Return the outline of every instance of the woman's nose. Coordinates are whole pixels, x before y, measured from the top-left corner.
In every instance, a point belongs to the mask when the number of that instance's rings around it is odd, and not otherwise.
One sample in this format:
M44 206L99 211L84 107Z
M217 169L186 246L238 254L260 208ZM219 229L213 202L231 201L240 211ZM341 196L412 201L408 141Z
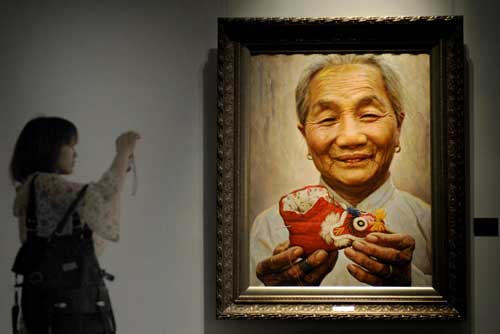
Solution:
M350 117L345 118L341 119L339 129L336 140L336 144L340 147L355 147L363 145L367 143L367 138L365 134L361 130L359 122L357 120Z

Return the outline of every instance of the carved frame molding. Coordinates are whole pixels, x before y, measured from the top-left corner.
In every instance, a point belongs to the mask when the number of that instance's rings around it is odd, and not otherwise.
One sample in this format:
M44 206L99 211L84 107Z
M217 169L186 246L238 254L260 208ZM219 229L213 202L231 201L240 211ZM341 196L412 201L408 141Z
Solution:
M468 270L467 266L468 252L466 220L468 205L466 201L467 183L467 165L464 90L463 18L455 16L434 16L430 17L360 17L338 18L219 18L218 25L217 167L216 304L217 318L222 319L310 319L333 318L360 319L456 319L464 317L467 304L466 294ZM239 62L242 48L248 49L251 54L294 53L400 52L426 52L431 55L432 171L433 216L434 277L433 286L436 293L430 296L407 294L404 290L399 294L344 296L327 293L323 295L270 294L248 295L240 285L240 263L239 259L242 231L239 222L242 153L240 149L242 119L239 104ZM353 305L347 313L339 305Z

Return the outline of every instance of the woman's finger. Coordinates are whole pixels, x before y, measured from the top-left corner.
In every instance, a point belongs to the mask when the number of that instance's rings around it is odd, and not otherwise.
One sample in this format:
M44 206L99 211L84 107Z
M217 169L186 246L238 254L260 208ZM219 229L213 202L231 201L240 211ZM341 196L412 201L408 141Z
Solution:
M370 272L380 277L387 277L390 272L389 266L377 261L363 253L355 250L351 248L346 248L344 253L348 258L360 266L364 268Z
M284 281L287 281L295 283L304 284L302 280L303 277L312 272L323 263L328 259L328 253L324 250L318 250L299 263L295 264L290 268L282 273Z
M371 233L364 239L368 242L377 244L381 246L389 247L401 250L408 248L414 249L415 245L415 241L410 235L404 234L393 234L375 233Z
M330 252L328 254L327 260L322 263L311 272L303 277L303 282L307 285L319 285L323 279L334 267L338 257L338 251Z
M127 131L127 135L132 139L136 139L134 140L140 139L140 135L137 132L133 131L129 131L128 133Z
M289 248L290 245L289 240L287 240L279 244L278 245L273 251L273 255L275 255L285 251L285 250Z
M400 265L405 264L411 261L413 252L413 248L408 248L402 251L394 248L380 246L378 245L360 240L357 240L353 242L352 246L354 249L363 253L370 257L374 257L385 263Z
M293 247L284 251L265 259L257 264L256 273L263 275L267 273L273 273L287 266L293 265L293 264L303 253L302 247Z
M383 279L379 277L368 272L361 267L355 264L348 264L347 268L350 274L359 281L373 286L379 286L383 285L384 281Z

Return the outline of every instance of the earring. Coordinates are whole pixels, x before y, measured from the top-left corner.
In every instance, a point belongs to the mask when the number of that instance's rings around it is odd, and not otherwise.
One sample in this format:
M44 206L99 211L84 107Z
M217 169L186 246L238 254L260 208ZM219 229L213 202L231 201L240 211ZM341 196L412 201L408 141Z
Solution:
M395 153L399 153L401 150L401 148L398 144L395 148Z
M309 160L313 160L312 156L309 152L307 155L307 159Z

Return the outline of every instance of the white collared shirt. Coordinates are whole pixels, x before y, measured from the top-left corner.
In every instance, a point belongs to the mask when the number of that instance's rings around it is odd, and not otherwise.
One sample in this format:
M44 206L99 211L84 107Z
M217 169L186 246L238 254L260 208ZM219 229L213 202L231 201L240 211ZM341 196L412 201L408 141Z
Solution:
M396 189L390 178L382 185L354 208L362 211L373 212L380 207L386 210L385 225L391 232L408 234L415 239L415 248L412 261L412 286L432 286L432 250L431 227L431 209L429 204L406 192ZM289 234L279 213L278 205L277 203L257 216L252 226L250 234L250 286L262 285L255 275L257 263L272 255L273 250L278 244L288 240ZM337 262L334 268L322 281L321 286L352 286L367 285L356 280L347 270L347 265L353 262L344 255L344 251L340 250ZM337 202L353 207L332 189L321 179L320 184L326 187Z

